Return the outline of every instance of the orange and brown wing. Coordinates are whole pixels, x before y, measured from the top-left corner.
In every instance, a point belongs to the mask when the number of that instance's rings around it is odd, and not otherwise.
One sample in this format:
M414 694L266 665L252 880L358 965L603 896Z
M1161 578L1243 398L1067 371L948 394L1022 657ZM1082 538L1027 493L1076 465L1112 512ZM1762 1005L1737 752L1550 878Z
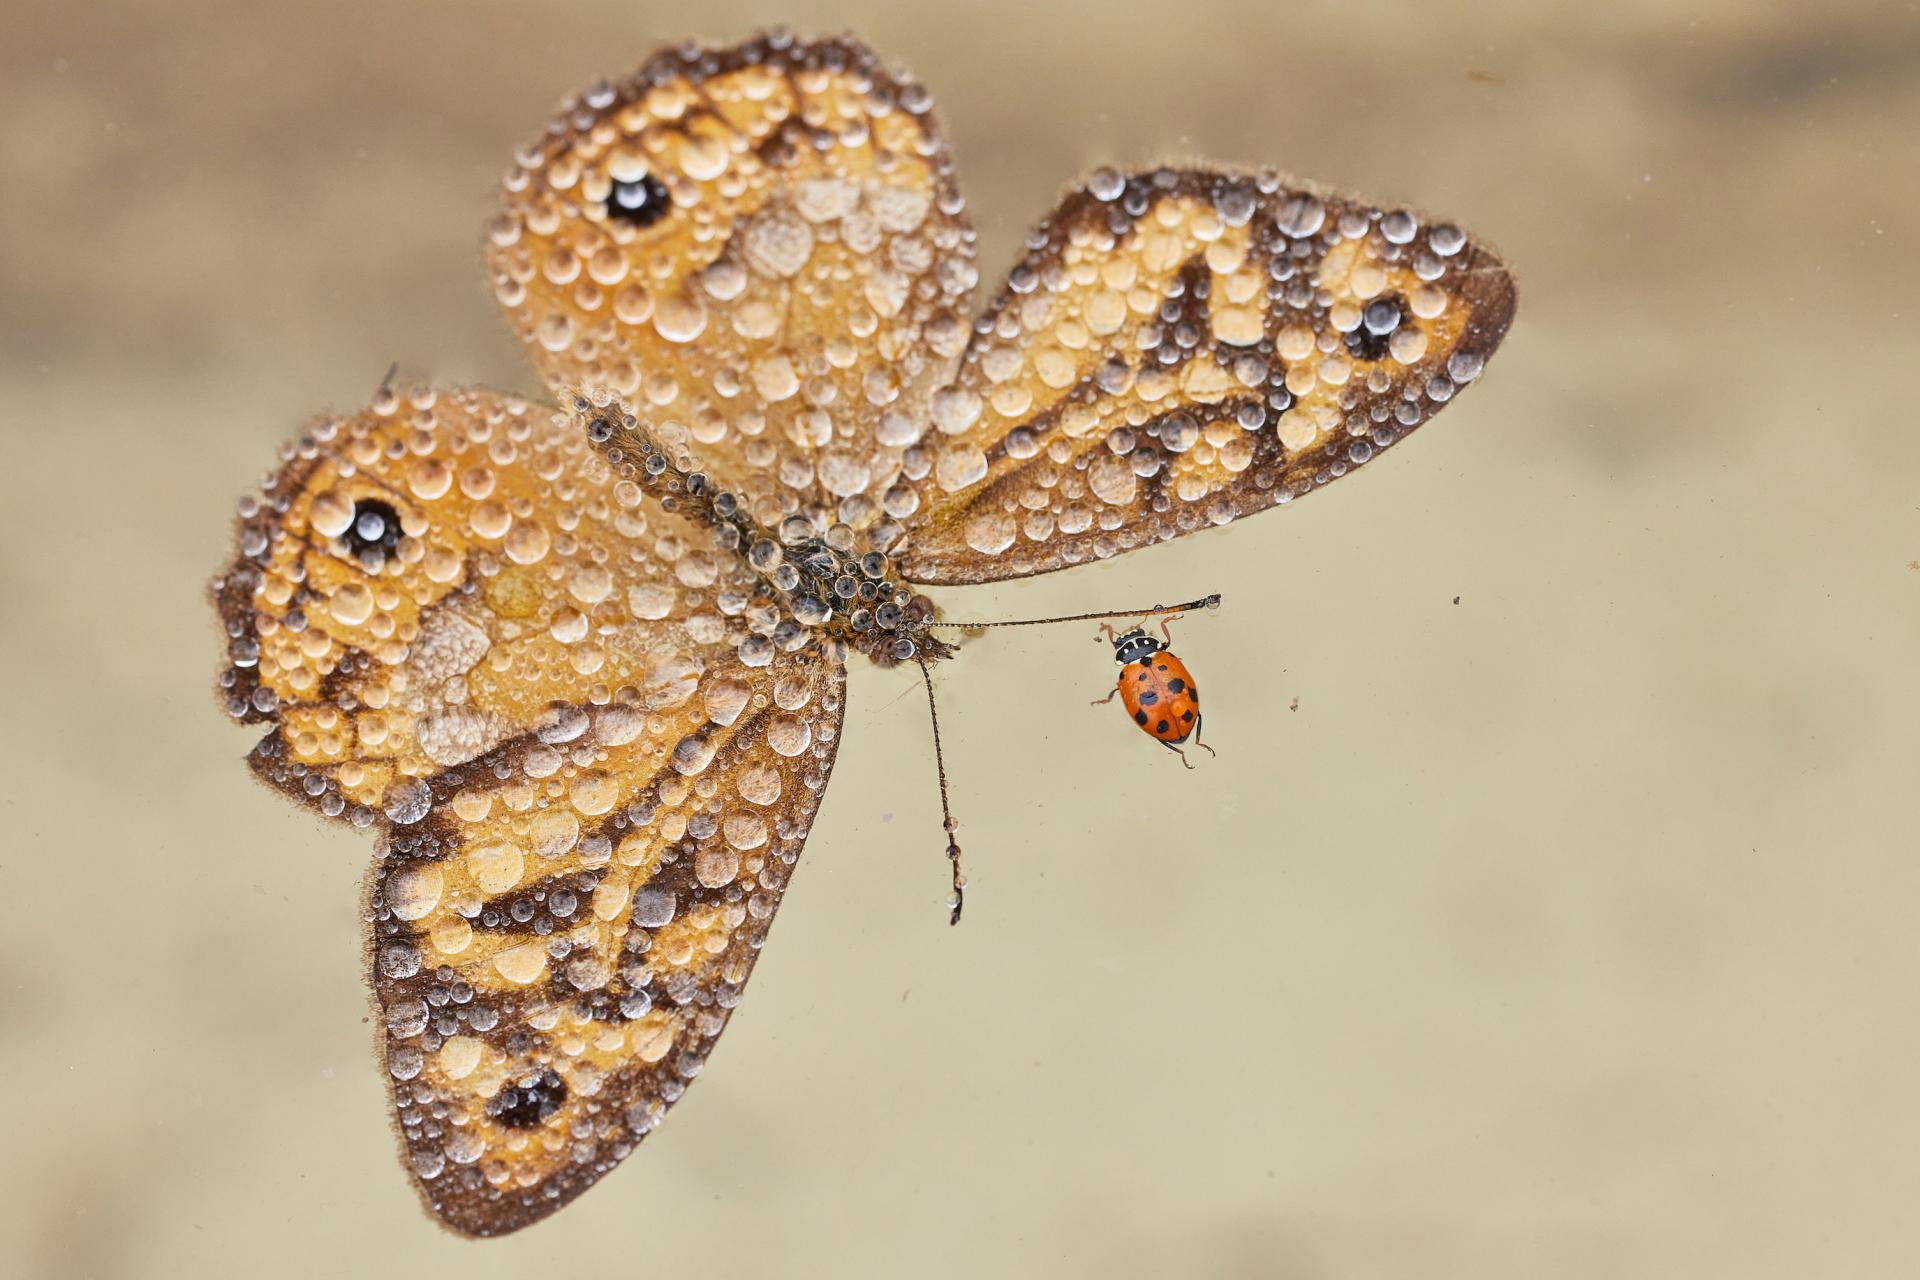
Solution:
M403 825L423 815L429 779L527 733L564 734L581 707L637 699L644 709L689 697L709 665L748 638L745 622L725 600L750 595L756 582L736 555L716 552L709 532L644 500L637 485L616 483L576 421L520 399L472 390L421 391L405 397L383 391L366 411L320 422L287 448L284 466L260 495L242 502L237 559L212 587L230 647L220 689L229 715L273 727L251 756L256 773L305 804L363 825L378 815Z
M556 1211L609 1171L647 1135L702 1069L749 977L830 775L843 711L844 666L818 647L755 668L726 663L709 673L698 695L670 711L632 715L617 706L590 709L578 738L550 745L536 736L509 744L434 782L434 818L410 828L388 827L371 888L373 981L385 1018L384 1057L407 1161L426 1203L449 1227L483 1237L512 1232Z
M260 496L243 502L237 559L213 586L231 648L221 696L236 719L270 726L249 760L261 778L317 811L375 830L380 856L369 885L373 984L385 1019L385 1062L409 1166L430 1208L457 1231L497 1235L548 1214L612 1167L681 1093L737 999L828 778L842 713L840 655L777 633L740 558L609 471L589 447L583 422L503 396L454 390L379 397L368 411L316 424Z
M772 518L800 507L824 508L855 523L871 522L937 387L950 378L968 335L976 276L971 231L925 91L851 39L802 41L774 33L730 49L671 48L619 83L593 87L563 104L553 121L520 155L485 247L495 293L550 385L610 388L651 428L683 427L692 448Z
M932 398L932 429L906 461L913 491L888 503L904 514L907 537L891 551L905 576L921 585L986 582L1046 572L1203 529L1297 498L1352 471L1423 424L1474 380L1505 332L1516 306L1513 280L1498 256L1451 225L1267 175L1164 169L1125 175L1103 171L1072 192L1030 239L1032 247L976 330L956 381Z

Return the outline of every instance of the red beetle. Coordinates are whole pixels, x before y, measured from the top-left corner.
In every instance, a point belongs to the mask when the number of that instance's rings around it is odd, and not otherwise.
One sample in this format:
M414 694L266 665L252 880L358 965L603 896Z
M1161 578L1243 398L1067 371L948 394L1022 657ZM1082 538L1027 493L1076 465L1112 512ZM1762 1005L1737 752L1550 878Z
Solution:
M1115 657L1121 668L1114 691L1092 705L1102 705L1119 695L1127 712L1144 731L1180 756L1184 766L1192 768L1180 746L1191 737L1194 744L1216 754L1199 736L1202 720L1197 686L1187 666L1170 651L1170 622L1181 615L1175 613L1161 621L1162 639L1154 639L1140 626L1118 635L1110 624L1100 628L1114 645Z

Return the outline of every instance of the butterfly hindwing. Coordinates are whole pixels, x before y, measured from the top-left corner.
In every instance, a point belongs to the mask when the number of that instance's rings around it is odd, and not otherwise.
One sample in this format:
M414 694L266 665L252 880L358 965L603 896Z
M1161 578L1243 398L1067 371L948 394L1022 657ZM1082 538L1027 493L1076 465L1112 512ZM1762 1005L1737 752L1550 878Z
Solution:
M849 39L803 41L775 33L728 49L668 49L625 80L589 89L563 105L550 127L521 152L485 246L496 296L550 385L592 385L612 390L656 430L678 425L705 460L748 499L784 511L813 502L856 524L871 521L926 413L929 393L949 378L966 340L974 293L973 237L924 88L885 69L871 51Z
M906 540L892 551L906 576L923 585L985 582L1046 572L1217 525L1305 494L1356 468L1421 425L1475 378L1512 319L1513 280L1494 253L1451 226L1267 175L1162 168L1128 175L1103 172L1071 192L1029 240L1030 249L976 328L956 381L933 397Z
M436 820L411 829L388 828L371 887L373 985L384 1016L385 1062L408 1164L426 1203L446 1224L471 1235L514 1231L562 1207L627 1156L699 1073L746 983L830 775L843 709L844 666L817 646L753 669L732 661L709 674L701 693L669 717L637 716L619 706L588 709L575 737L553 745L539 738L513 743L436 782ZM525 756L547 751L595 763L568 785L538 784Z

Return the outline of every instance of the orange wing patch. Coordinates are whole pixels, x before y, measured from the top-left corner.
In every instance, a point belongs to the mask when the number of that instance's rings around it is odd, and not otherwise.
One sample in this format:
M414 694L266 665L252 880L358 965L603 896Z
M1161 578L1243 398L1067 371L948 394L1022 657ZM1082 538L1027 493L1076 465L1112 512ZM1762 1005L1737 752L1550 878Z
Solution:
M924 89L888 73L866 48L845 40L802 43L773 35L733 49L666 52L619 84L599 86L566 103L505 183L506 210L489 231L487 250L496 295L552 385L604 385L653 428L682 423L705 459L759 503L767 521L807 503L845 508L840 517L859 524L879 517L877 499L897 474L900 451L917 436L931 391L950 377L967 338L974 287L973 238Z
M618 689L653 705L687 697L708 659L741 630L716 608L718 593L753 582L743 564L714 555L705 532L662 510L642 508L639 490L615 484L580 432L546 409L485 392L420 392L406 400L384 393L369 411L317 424L262 496L243 504L239 560L213 587L229 636L231 666L221 681L227 710L238 719L276 726L251 757L265 779L330 816L383 814L401 824L425 816L431 776L571 714L566 706L609 703Z
M983 582L1040 573L1221 524L1305 494L1356 468L1421 425L1475 378L1509 323L1515 299L1511 278L1497 256L1452 227L1276 177L1166 169L1127 175L1102 172L1071 193L1040 229L968 348L959 378L931 401L935 432L917 462L919 509L895 554L908 578L927 584Z

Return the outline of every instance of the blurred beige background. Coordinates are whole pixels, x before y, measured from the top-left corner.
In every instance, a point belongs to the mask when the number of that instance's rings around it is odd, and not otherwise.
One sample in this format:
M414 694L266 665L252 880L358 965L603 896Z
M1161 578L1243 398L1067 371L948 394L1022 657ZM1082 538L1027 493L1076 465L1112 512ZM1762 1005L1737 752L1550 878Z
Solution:
M87 4L10 0L0 21L0 450L0 813L0 1234L9 1276L923 1275L1520 1278L1912 1276L1920 1249L1920 879L1912 806L1920 743L1920 433L1915 433L1920 20L1911 4L1510 5L1104 0L1101 4ZM465 1245L428 1225L397 1166L369 1044L356 912L368 845L251 784L209 689L221 652L202 586L226 555L230 509L310 412L358 404L392 360L411 376L533 385L484 288L476 247L497 173L563 93L683 35L733 38L766 21L860 32L934 89L995 278L1062 182L1091 165L1190 155L1270 165L1449 214L1504 249L1522 278L1520 320L1481 387L1376 472L1298 508L1075 573L946 597L956 614L1080 610L1223 590L1228 607L1187 627L1179 650L1206 684L1217 759L1188 774L1095 698L1112 672L1082 627L995 635L946 672L948 747L973 886L966 924L950 931L925 713L905 676L855 671L846 749L773 945L713 1069L645 1150L564 1215L504 1242Z

